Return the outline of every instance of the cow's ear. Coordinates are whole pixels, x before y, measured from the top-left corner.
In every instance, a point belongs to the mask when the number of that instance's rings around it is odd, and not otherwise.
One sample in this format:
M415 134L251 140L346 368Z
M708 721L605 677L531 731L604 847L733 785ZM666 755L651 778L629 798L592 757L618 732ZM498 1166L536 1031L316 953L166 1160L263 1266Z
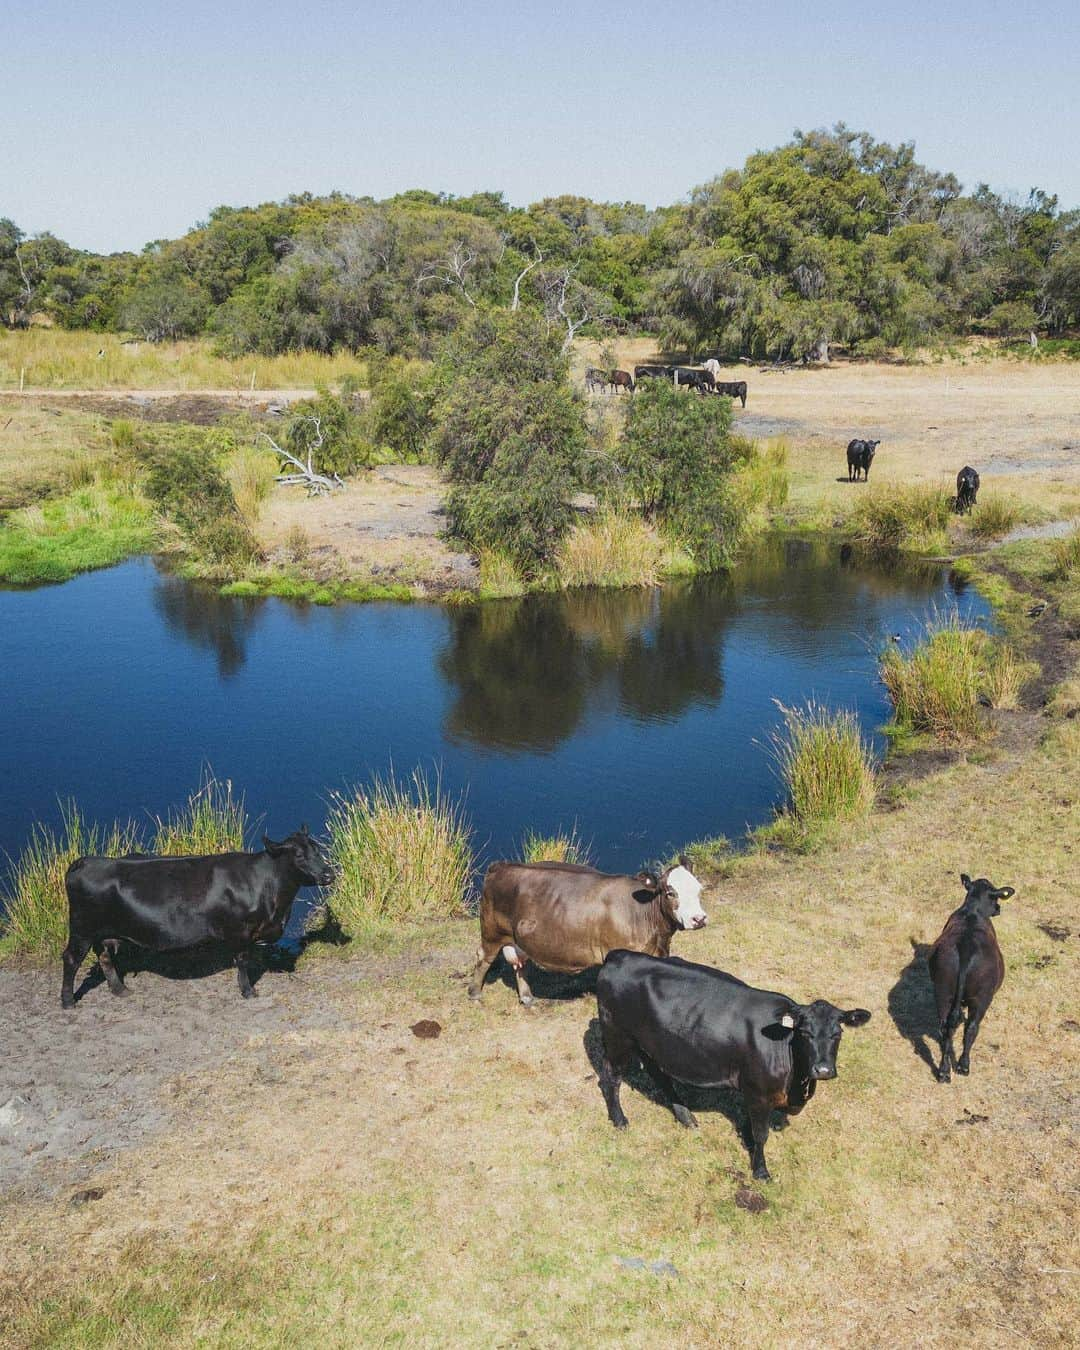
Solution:
M680 854L678 859L679 865L689 872L691 869L689 860L685 854Z
M1014 888L1007 886L995 889L995 897L999 900L1006 900L1012 897L1015 893Z
M265 833L263 836L263 844L266 851L271 857L277 857L282 855L286 850L286 846L284 843L272 841Z
M870 1011L860 1008L855 1008L841 1013L841 1021L843 1025L851 1027L861 1026L870 1020L871 1015Z
M969 890L971 886L971 879L969 875L965 873L960 873L960 879L965 888Z

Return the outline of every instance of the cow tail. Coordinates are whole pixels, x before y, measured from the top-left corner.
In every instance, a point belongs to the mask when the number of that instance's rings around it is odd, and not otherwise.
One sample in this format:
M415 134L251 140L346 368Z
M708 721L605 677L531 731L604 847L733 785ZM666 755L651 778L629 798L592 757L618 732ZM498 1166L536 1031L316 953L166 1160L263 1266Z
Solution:
M958 947L958 967L953 999L948 1018L948 1026L957 1027L962 1019L962 996L968 973L976 954L975 945L966 931L961 938Z

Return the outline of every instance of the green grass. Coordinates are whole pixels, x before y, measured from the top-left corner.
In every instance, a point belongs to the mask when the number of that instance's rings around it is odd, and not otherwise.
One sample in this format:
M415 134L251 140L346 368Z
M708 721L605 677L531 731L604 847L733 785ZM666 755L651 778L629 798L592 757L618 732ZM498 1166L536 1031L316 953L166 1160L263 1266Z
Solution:
M636 514L607 510L590 519L575 524L563 542L558 555L557 568L560 584L567 589L586 587L652 587L658 583L664 546L658 535Z
M1010 648L981 629L964 627L955 615L929 623L924 640L908 655L891 645L881 655L880 674L893 705L895 721L907 733L927 733L940 741L957 744L972 743L988 734L989 728L981 706L983 699L992 707L1005 708L1015 707L1029 671Z
M952 514L950 495L943 487L915 483L907 485L890 485L869 489L849 511L846 521L848 532L869 551L884 554L906 551L929 553L944 551L947 528Z
M237 508L249 527L253 529L258 522L262 506L273 489L278 470L276 458L268 452L253 445L242 445L230 456L224 468L225 477L232 491Z
M533 863L547 861L589 865L593 862L590 846L581 839L576 828L549 837L529 830L523 838L520 853L521 860L527 863Z
M470 840L472 835L461 806L447 799L437 779L433 785L424 773L417 769L406 781L376 776L368 787L333 796L328 826L333 859L340 872L329 901L333 912L347 932L361 931L385 921L399 921L416 917L441 918L463 913L475 865Z
M151 550L158 535L153 511L130 482L98 474L90 485L78 488L61 497L12 512L0 528L0 581L18 585L65 581L79 573L115 564L131 556Z
M783 727L771 736L773 757L786 792L786 803L779 818L783 827L806 838L821 834L837 823L864 819L872 809L876 795L876 776L872 751L863 736L855 713L844 710L834 712L811 700L802 708L790 708L776 702L783 715Z
M164 818L153 818L149 832L136 822L116 822L104 827L86 820L77 804L69 801L61 810L61 826L56 830L37 824L23 852L9 863L0 903L0 957L18 955L44 959L58 956L67 942L67 903L63 875L77 857L92 855L116 856L135 851L174 855L213 853L243 848L247 822L242 799L235 797L230 782L220 782L208 773L183 807Z
M323 580L307 577L293 570L254 570L235 580L227 581L220 585L220 594L246 598L273 597L321 605L330 605L344 601L359 602L382 601L410 602L417 599L417 593L411 586L399 583L372 582L363 578L341 578ZM196 577L201 575L200 567L184 565L179 569L181 574Z

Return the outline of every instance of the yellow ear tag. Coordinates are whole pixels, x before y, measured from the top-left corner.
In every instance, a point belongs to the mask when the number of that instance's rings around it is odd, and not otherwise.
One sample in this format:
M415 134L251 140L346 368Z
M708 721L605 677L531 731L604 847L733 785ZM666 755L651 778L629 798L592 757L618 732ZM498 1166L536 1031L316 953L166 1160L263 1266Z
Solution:
M795 1025L794 1019L790 1015L784 1014L781 1019L781 1025L790 1029L794 1029Z

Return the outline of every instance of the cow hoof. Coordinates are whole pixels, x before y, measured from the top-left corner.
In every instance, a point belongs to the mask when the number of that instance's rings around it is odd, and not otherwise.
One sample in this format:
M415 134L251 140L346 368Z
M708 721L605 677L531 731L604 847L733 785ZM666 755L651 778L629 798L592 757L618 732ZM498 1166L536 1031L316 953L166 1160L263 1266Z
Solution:
M75 1002L73 996L62 996L61 1003L61 1007L65 1010L75 1010Z
M772 1180L771 1175L767 1169L763 1167L753 1171L753 1179L760 1181L769 1182Z
M470 988L468 991L468 996L471 1001L479 1001L482 995L482 991L479 989Z
M612 1122L613 1127L618 1130L623 1131L628 1130L629 1121L625 1116L620 1119L614 1120Z
M951 1074L946 1071L944 1072L939 1070L936 1075L938 1083L947 1084L951 1082Z
M957 1073L967 1076L970 1071L970 1066L961 1060L956 1066Z
M130 996L131 990L126 986L122 984L110 986L113 995L121 998Z
M698 1122L692 1112L685 1108L674 1112L676 1120L684 1127L688 1129L698 1129Z
M258 991L252 987L241 990L241 994L244 999L250 999L258 997Z
M534 996L529 996L521 997L520 1000L521 1006L528 1008L532 1007L535 1002Z

